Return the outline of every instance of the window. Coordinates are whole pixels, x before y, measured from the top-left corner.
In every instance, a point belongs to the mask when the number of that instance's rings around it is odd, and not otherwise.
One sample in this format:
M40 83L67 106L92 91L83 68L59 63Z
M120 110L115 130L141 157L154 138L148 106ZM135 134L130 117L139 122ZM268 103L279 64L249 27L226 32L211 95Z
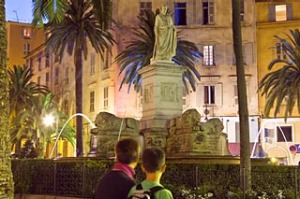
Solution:
M103 69L108 69L110 67L111 63L111 57L112 51L111 53L111 48L108 48L105 52L104 57L103 68L101 69L105 70Z
M41 85L41 79L40 75L37 79L37 84L40 85Z
M42 55L43 54L39 53L38 58L37 62L38 60L38 71L41 71L42 67L42 63L41 65L42 61L41 63L42 59Z
M140 2L140 15L145 15L145 12L148 11L152 11L152 2Z
M90 56L90 74L91 76L95 74L95 53L91 53Z
M103 94L104 98L104 108L107 109L108 107L108 87L105 87L104 90L104 96Z
M274 5L269 5L269 21L272 22L279 21L283 21L292 20L293 18L292 4L290 3L286 4Z
M31 28L24 28L23 31L23 37L26 39L30 39L31 37Z
M56 54L54 60L55 58L54 62L55 61L56 64L59 60L60 58L60 56Z
M234 105L238 105L238 90L237 85L234 85L234 90L233 88L234 92Z
M50 65L50 63L49 52L46 52L45 57L45 67L49 67Z
M245 0L241 0L240 3L240 21L244 21L245 14L244 1Z
M206 45L208 46L204 46L203 49L203 64L206 66L210 66L214 65L214 46L210 45Z
M242 47L243 55L243 60L245 65L249 65L253 64L253 43L249 42L250 43L243 43ZM225 48L226 60L227 65L231 66L232 65L236 65L236 61L233 48L233 44L226 44Z
M68 84L69 82L69 67L66 67L65 72L65 84Z
M64 113L68 114L69 110L69 104L68 100L64 100L63 107L63 109Z
M31 70L32 68L32 58L28 59L26 61L26 66L30 68Z
M283 142L288 141L286 142L291 142L293 141L292 132L292 127L290 126L279 126L275 129L277 130L277 142Z
M175 11L174 16L175 14L175 20L174 24L177 25L184 25L188 24L186 22L186 3L175 3Z
M265 128L264 131L265 142L267 142L271 144L273 144L275 140L274 137L275 137L274 130L275 129L271 129Z
M277 59L286 60L287 58L286 52L284 51L284 47L281 42L275 44L276 57Z
M24 43L23 53L25 56L29 54L30 50L30 44L26 42L27 43Z
M204 86L204 103L207 104L215 104L215 86L207 85L209 86Z
M45 85L48 86L49 86L49 82L50 78L49 77L49 73L47 71L45 79Z
M276 17L276 21L285 21L287 20L286 5L276 5L275 8Z
M95 92L93 91L91 92L90 93L90 112L94 112L95 110Z
M204 26L206 24L214 24L214 4L213 0L204 0L203 5L203 22Z
M55 69L55 75L54 79L55 77L54 84L57 85L58 85L59 81L59 69L57 66Z

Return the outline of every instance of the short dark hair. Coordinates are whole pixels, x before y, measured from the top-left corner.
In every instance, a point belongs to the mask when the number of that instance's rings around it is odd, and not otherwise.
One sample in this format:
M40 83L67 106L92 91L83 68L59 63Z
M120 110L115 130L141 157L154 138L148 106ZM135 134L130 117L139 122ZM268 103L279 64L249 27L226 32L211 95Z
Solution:
M157 148L148 148L143 151L142 159L142 163L145 170L151 173L155 172L161 169L162 167L165 163L165 154L161 149Z
M138 142L134 139L130 138L123 138L125 139L121 139L116 145L115 149L117 161L125 164L129 164L137 161L139 153L139 146Z

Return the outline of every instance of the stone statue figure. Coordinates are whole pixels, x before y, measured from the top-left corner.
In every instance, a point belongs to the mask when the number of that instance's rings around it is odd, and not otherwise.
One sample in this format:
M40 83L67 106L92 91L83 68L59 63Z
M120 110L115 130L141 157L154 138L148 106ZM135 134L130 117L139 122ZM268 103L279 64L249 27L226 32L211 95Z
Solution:
M152 59L153 61L157 60L170 61L172 60L172 57L176 55L177 41L177 32L175 27L173 21L172 17L168 14L168 9L166 5L163 5L161 8L160 13L156 16L155 21L154 31L155 35L155 41L153 55Z

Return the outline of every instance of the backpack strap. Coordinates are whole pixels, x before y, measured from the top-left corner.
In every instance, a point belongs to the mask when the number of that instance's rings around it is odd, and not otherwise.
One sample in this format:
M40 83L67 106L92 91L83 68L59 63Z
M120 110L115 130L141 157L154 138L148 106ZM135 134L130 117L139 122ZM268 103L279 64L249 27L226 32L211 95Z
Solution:
M155 199L155 193L165 188L161 186L155 186L151 188L150 189L150 197L151 199Z

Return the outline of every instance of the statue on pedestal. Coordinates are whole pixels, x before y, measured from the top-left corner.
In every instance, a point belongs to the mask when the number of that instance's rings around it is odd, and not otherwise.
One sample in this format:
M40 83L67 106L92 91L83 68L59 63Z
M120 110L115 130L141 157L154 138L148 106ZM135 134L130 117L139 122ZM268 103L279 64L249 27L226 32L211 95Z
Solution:
M154 31L155 35L155 41L153 53L152 61L157 61L159 60L164 61L171 61L172 57L176 55L177 41L177 33L176 28L174 25L172 17L169 15L167 6L163 5L161 8L160 12L161 13L156 16L155 21Z

